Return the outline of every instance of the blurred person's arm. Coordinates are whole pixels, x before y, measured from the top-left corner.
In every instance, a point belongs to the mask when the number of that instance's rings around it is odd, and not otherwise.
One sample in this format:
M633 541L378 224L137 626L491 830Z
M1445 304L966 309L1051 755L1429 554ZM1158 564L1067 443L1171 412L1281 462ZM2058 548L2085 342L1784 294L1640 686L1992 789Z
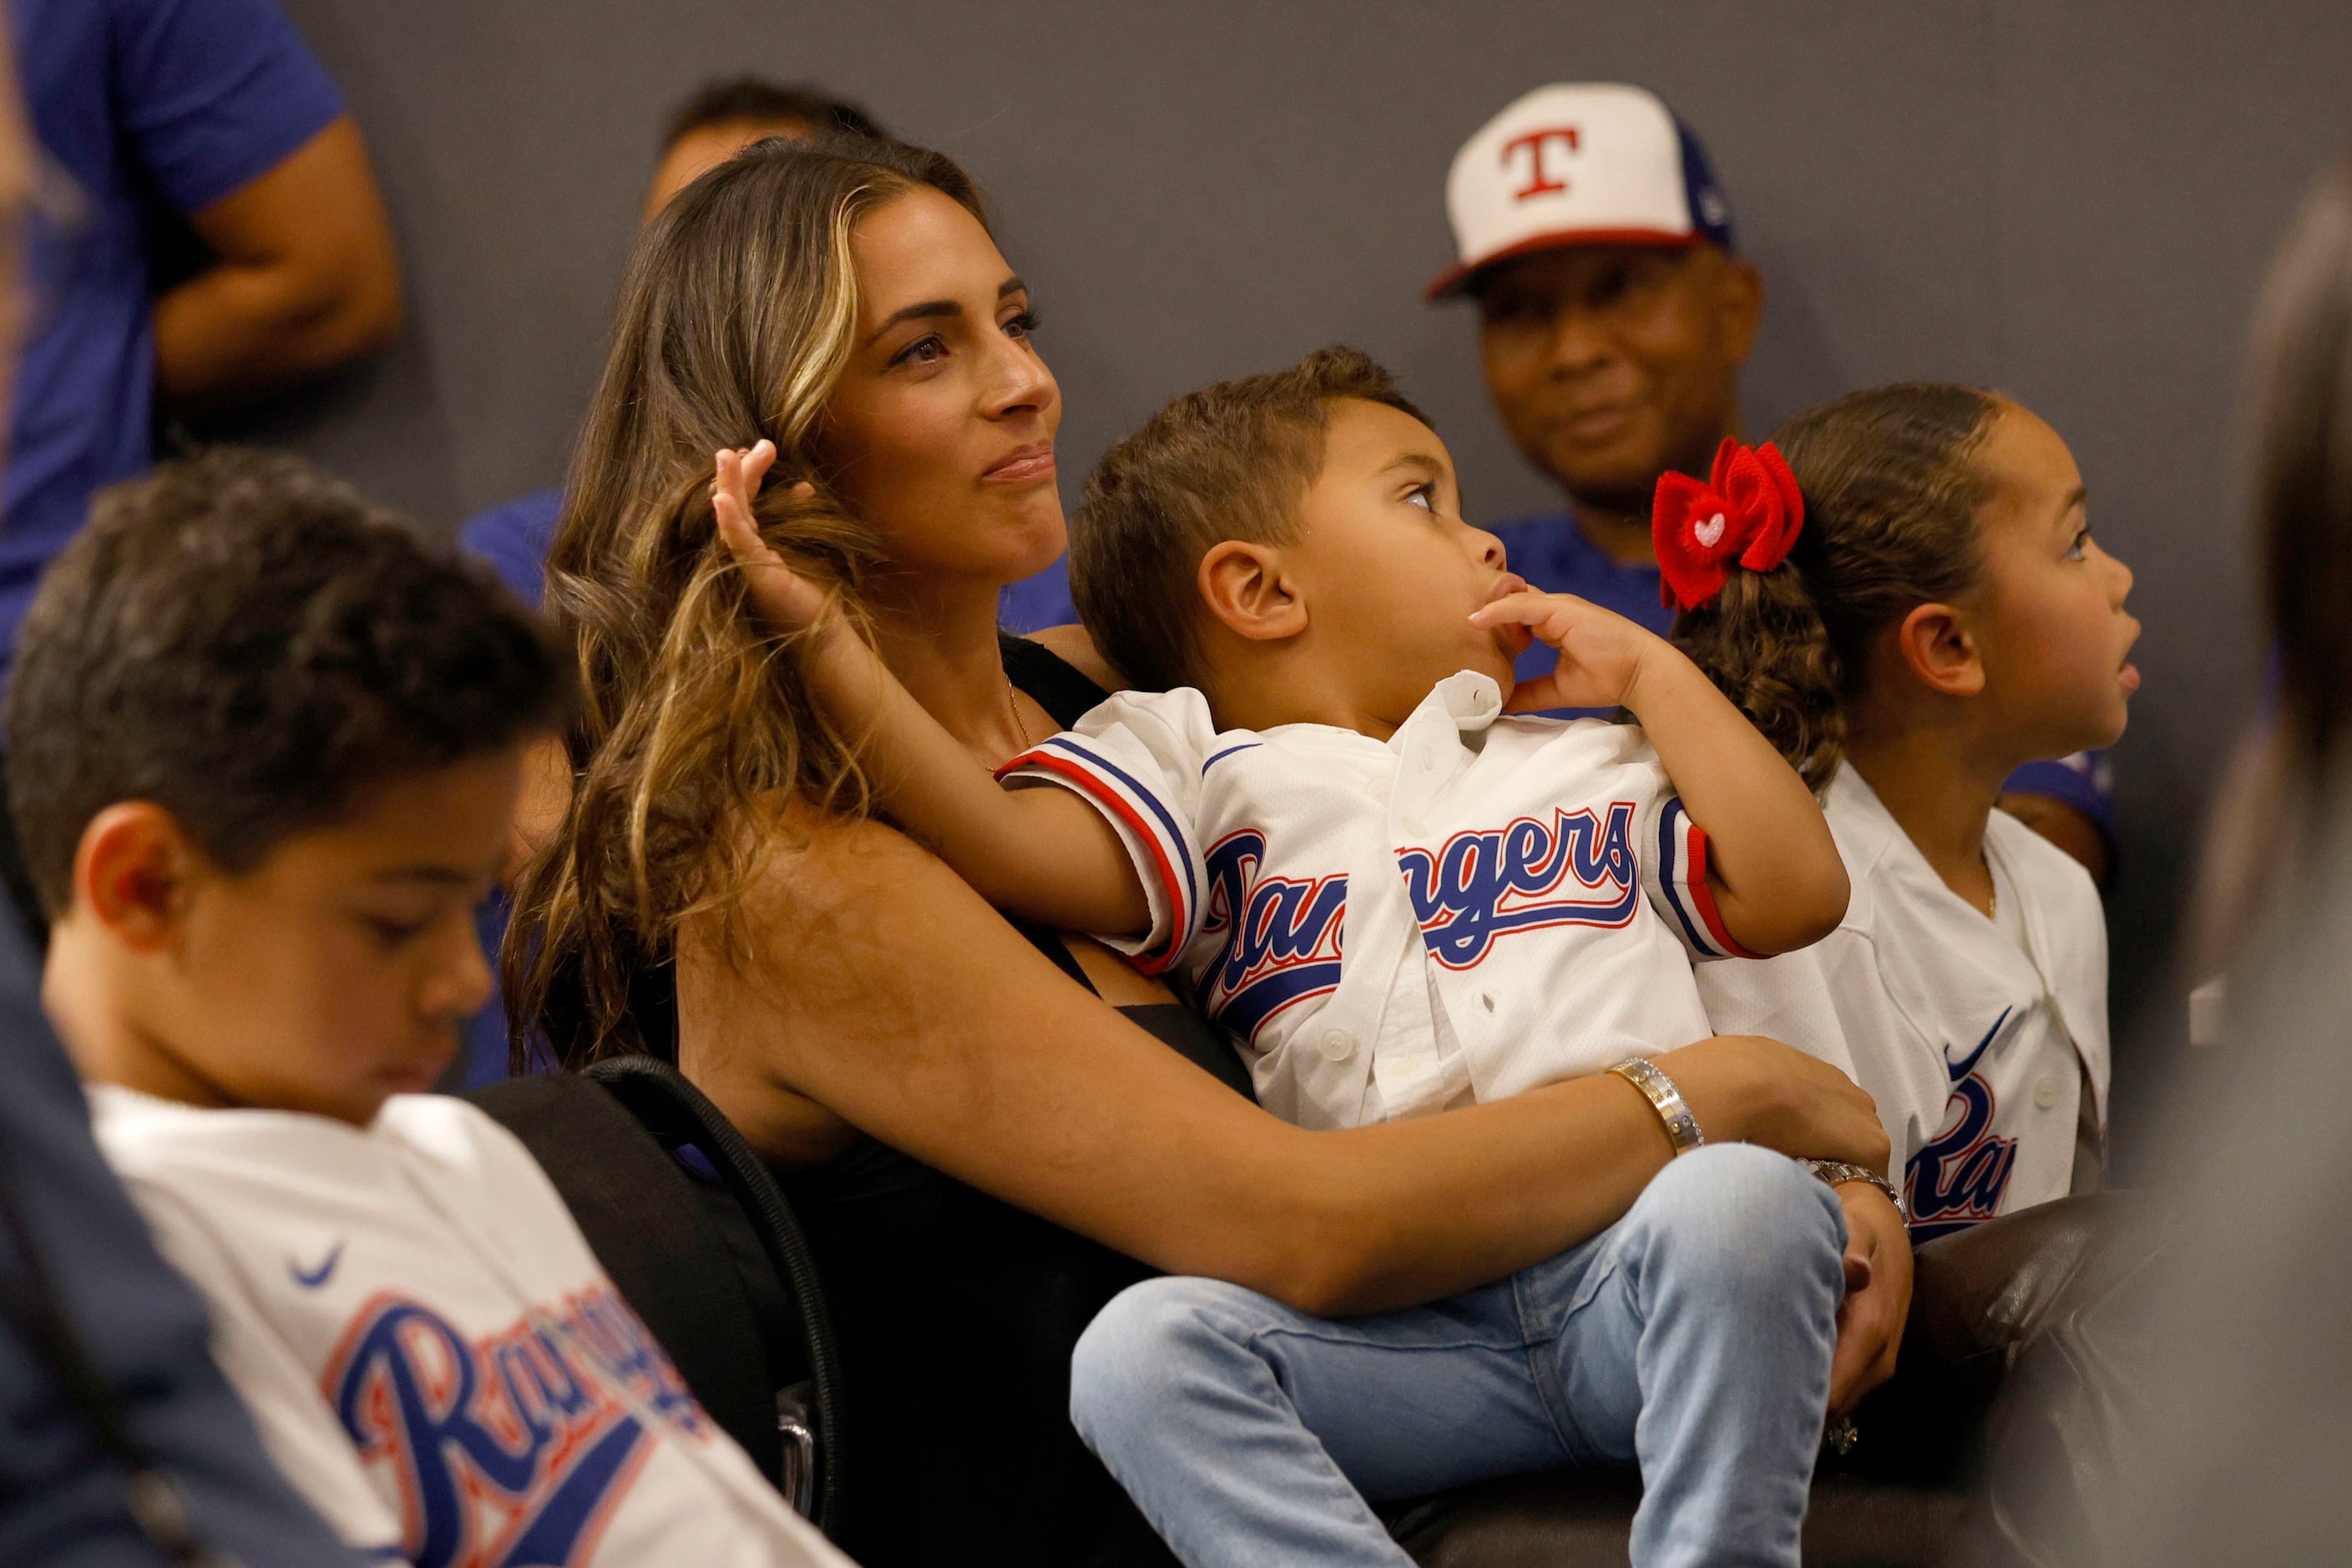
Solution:
M10 1089L0 1100L0 1178L9 1182L69 1329L116 1396L124 1434L177 1489L196 1534L249 1568L310 1568L359 1563L267 1456L249 1415L209 1353L208 1316L195 1290L160 1257L146 1225L99 1152L81 1088L37 1006L37 975L15 923L0 912L0 1070ZM15 1321L0 1320L0 1563L48 1562L69 1541L79 1561L163 1564L163 1554L141 1538L124 1500L124 1472L106 1459L90 1417L67 1393L49 1357L23 1337ZM13 1241L0 1241L0 1273L21 1282L26 1267Z
M2241 945L2260 925L2268 905L2305 857L2305 837L2312 800L2300 759L2273 716L2265 716L2236 741L2211 795L2191 884L2181 948L2189 970L2182 978L2192 987L2226 972L2237 958Z
M160 203L185 221L214 258L203 270L163 290L153 310L159 396L184 407L217 405L263 395L389 342L400 318L398 271L388 225L365 152L340 89L276 0L105 0L111 9L105 58L110 128Z
M165 292L153 307L159 390L166 400L182 406L218 405L259 396L346 362L383 352L398 331L402 314L398 265L386 214L357 126L344 114L257 179L190 215L191 227L219 258L215 265Z

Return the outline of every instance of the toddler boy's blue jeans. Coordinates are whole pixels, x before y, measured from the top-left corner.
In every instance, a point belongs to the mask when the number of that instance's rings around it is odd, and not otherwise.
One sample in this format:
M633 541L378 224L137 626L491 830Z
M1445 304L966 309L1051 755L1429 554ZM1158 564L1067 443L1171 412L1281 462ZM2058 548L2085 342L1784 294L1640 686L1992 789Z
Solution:
M1413 1497L1505 1474L1638 1460L1645 1485L1631 1542L1635 1568L1794 1563L1824 1416L1843 1280L1843 1215L1834 1192L1783 1155L1748 1145L1706 1145L1666 1165L1619 1223L1548 1262L1428 1306L1338 1321L1313 1318L1246 1289L1192 1278L1153 1279L1116 1297L1080 1339L1073 1363L1074 1423L1181 1560L1196 1568L1411 1568L1365 1500Z

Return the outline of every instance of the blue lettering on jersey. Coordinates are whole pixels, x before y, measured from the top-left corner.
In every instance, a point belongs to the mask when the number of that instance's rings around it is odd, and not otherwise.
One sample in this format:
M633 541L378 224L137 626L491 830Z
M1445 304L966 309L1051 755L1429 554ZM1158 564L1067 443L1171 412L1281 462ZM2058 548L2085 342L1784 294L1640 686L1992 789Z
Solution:
M1962 1062L1946 1064L1954 1087L1947 1105L1945 1128L1913 1154L1906 1166L1906 1195L1915 1243L1971 1226L1996 1215L2014 1166L2018 1139L1990 1137L1998 1100L1988 1080L1974 1069L2015 1010L2006 1008Z
M1260 874L1266 855L1265 836L1254 830L1242 830L1216 843L1205 856L1210 890L1202 930L1223 936L1202 983L1205 1010L1225 1026L1249 1039L1274 1014L1299 1001L1335 991L1340 976L1340 943L1349 880L1343 873L1304 880Z
M1565 924L1621 927L1632 921L1639 902L1639 869L1632 841L1633 804L1621 802L1608 805L1605 825L1590 808L1572 814L1559 810L1550 825L1523 816L1501 830L1470 831L1451 836L1435 854L1416 847L1399 851L1398 857L1426 944L1440 963L1452 969L1472 968L1485 959L1496 940L1512 932ZM1549 898L1571 874L1586 892L1582 897Z
M473 1344L432 1310L391 1292L379 1293L358 1312L323 1373L321 1385L364 1462L393 1465L404 1500L404 1552L417 1568L534 1568L584 1561L649 1448L640 1407L696 1436L708 1434L708 1419L634 1312L608 1290L599 1289L567 1300L560 1316L535 1312L510 1329ZM637 1396L635 1408L614 1391L615 1383Z

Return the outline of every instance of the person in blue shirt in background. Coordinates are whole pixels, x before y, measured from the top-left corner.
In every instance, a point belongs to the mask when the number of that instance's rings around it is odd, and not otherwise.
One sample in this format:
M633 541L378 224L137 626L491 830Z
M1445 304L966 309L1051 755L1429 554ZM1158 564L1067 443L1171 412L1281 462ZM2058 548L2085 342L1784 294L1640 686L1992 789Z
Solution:
M1538 589L1585 597L1664 634L1670 625L1651 541L1651 506L1659 477L1669 470L1706 477L1720 442L1741 435L1738 379L1761 320L1765 291L1758 270L1737 253L1727 202L1695 135L1651 92L1614 83L1539 87L1504 109L1461 148L1450 171L1446 202L1460 259L1428 287L1432 300L1467 296L1478 306L1482 366L1499 416L1518 451L1566 493L1569 509L1497 526L1512 567ZM2011 778L2000 804L2105 879L2114 858L2113 790L2105 756L2083 754L2026 767ZM1522 679L1549 669L1535 649L1521 665Z
M7 469L0 483L0 681L42 569L81 525L94 490L151 467L158 407L195 414L235 406L388 346L401 324L400 277L393 237L360 133L331 79L273 0L11 0L7 18L45 185L76 211L29 246L30 334L23 343ZM0 845L0 873L37 932L38 914L8 834ZM193 270L163 288L158 264L184 224L199 255Z
M751 77L711 82L698 89L673 111L665 128L660 159L647 190L640 222L649 222L675 195L706 172L753 142L776 135L803 140L833 132L883 138L887 133L861 108L812 88L778 85ZM486 563L520 600L537 609L543 598L543 564L562 509L562 489L552 487L532 491L477 515L460 526L459 545ZM489 1005L469 1023L467 1044L444 1082L445 1089L478 1087L508 1076L509 1052L502 998L494 994ZM499 891L487 900L478 917L478 928L497 973L497 957L510 910L504 894Z
M237 1562L250 1568L358 1568L358 1561L271 1464L248 1415L208 1352L209 1320L197 1292L159 1257L142 1217L98 1151L80 1081L41 1012L36 947L3 905L0 910L0 1562L26 1568L163 1568L168 1563ZM41 157L26 128L7 39L0 36L0 407L5 407L19 346L44 312L25 276L87 211ZM37 399L56 384L17 383L17 428L60 430L71 422ZM7 494L20 494L16 460L5 468Z

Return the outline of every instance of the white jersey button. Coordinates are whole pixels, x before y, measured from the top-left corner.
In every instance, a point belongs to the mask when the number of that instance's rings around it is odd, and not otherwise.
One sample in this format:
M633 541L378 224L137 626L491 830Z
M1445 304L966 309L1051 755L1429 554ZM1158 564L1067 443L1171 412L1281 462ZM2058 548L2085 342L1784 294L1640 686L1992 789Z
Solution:
M1365 794L1377 804L1386 805L1391 798L1391 787L1390 781L1385 777L1375 777L1365 784Z
M1403 820L1402 825L1408 833L1417 837L1428 837L1429 828L1423 820L1415 816L1408 816Z
M1352 1054L1356 1044L1354 1037L1345 1029L1332 1028L1323 1034L1319 1042L1319 1050L1324 1058L1332 1063L1345 1062Z
M2057 1103L2060 1093L2060 1086L2056 1078L2043 1077L2035 1083L2033 1093L2033 1101L2037 1108L2046 1110L2053 1108Z

